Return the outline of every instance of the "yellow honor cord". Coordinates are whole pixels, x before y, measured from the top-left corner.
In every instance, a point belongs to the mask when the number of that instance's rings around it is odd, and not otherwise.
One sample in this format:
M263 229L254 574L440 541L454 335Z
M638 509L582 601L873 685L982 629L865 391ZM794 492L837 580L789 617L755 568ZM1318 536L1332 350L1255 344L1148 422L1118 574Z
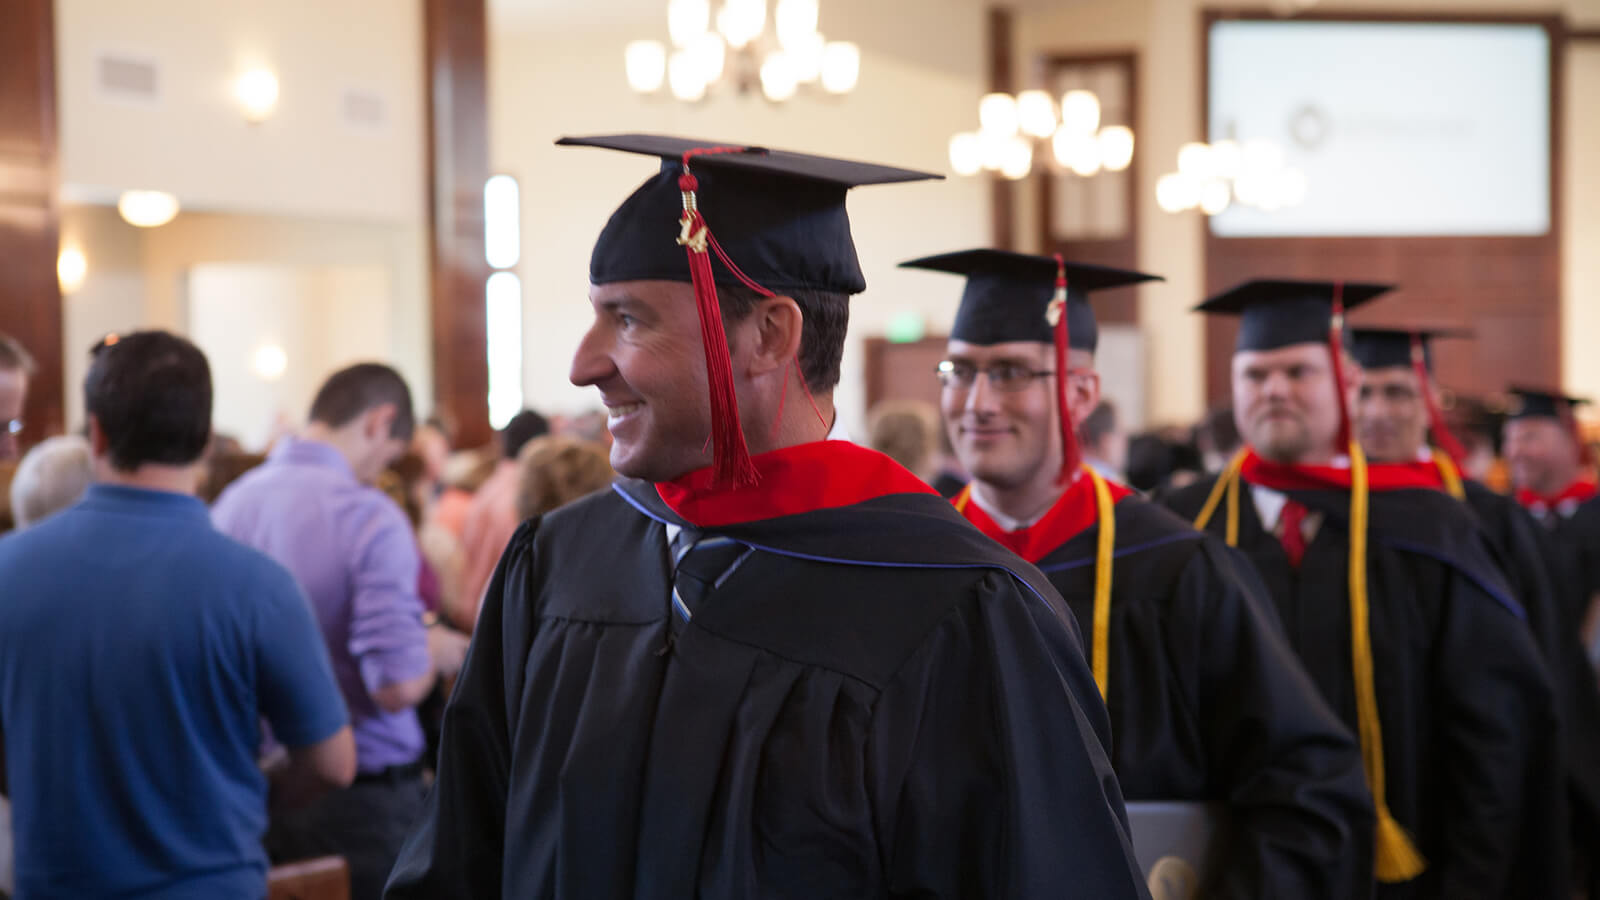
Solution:
M1387 807L1381 725L1378 714L1371 644L1367 576L1367 542L1369 507L1368 463L1358 445L1350 445L1351 479L1348 568L1353 677L1357 704L1358 731L1366 776L1377 815L1375 874L1380 883L1398 883L1414 879L1426 869L1426 862L1402 826L1395 820ZM1223 498L1227 497L1226 543L1231 547L1237 547L1239 482L1245 453L1241 451L1217 482L1195 522L1195 528L1205 529ZM1436 453L1441 474L1452 494L1461 497L1461 482L1452 462Z
M1091 480L1094 490L1099 530L1097 544L1094 590L1091 667L1094 679L1104 702L1108 695L1110 618L1115 530L1113 502L1106 481L1086 464L1082 469Z
M953 504L956 510L964 515L967 506L969 502L972 489L969 483L960 491L954 500Z
M1458 500L1465 500L1466 496L1462 479L1459 470L1451 457L1442 450L1434 449L1432 453L1432 458L1449 494Z

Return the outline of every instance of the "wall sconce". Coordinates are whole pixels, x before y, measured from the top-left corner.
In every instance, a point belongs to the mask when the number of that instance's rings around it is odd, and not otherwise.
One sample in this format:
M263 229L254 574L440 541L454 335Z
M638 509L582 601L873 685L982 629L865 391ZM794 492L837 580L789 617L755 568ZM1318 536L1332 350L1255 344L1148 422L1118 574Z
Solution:
M158 227L171 221L179 212L179 200L173 195L167 192L143 190L130 190L123 193L119 198L117 208L123 219L133 226L148 228Z
M58 257L57 267L58 283L63 294L71 294L78 290L84 282L87 271L87 262L82 250L70 246L62 249Z
M270 70L259 68L245 72L237 79L234 86L234 96L241 106L247 121L256 125L268 118L275 109L279 94L278 78Z

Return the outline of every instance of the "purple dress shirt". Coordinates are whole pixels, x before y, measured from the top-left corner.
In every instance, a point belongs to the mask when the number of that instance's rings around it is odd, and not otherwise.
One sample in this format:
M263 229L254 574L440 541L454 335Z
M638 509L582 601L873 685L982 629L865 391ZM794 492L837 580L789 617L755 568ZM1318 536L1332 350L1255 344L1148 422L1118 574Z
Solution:
M271 557L291 572L310 601L330 653L335 675L351 715L360 772L369 773L417 761L424 751L424 737L415 710L385 713L371 696L379 688L425 675L432 665L417 587L420 561L416 540L401 509L380 490L360 483L341 454L330 445L287 437L276 446L266 463L241 477L222 494L211 512L216 527L226 535Z

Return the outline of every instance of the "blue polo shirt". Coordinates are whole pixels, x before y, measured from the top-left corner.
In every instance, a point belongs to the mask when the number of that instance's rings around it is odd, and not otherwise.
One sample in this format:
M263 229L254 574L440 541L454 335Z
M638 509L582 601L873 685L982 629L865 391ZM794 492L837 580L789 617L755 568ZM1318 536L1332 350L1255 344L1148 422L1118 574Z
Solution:
M78 505L0 541L0 728L14 824L17 898L97 897L252 898L265 896L266 783L255 758L263 715L283 743L301 747L330 738L347 720L321 636L301 592L283 567L215 532L201 501L173 493L96 484Z

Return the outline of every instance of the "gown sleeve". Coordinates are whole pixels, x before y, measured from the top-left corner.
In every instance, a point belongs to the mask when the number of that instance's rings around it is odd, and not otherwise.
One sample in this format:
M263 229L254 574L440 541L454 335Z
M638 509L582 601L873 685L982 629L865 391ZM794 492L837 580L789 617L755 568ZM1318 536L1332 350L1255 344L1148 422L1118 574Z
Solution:
M512 539L491 580L461 673L444 713L436 780L422 815L402 849L383 895L389 900L501 897L512 735L535 597L530 596L535 519L523 524Z
M1374 813L1356 739L1330 709L1288 645L1258 580L1239 578L1232 566L1246 565L1218 542L1210 539L1183 569L1176 588L1182 615L1173 625L1190 635L1201 661L1200 718L1213 782L1225 788L1229 808L1224 859L1217 862L1201 895L1216 898L1351 898L1371 895Z
M1106 733L1106 715L1083 657L1057 610L1009 577L995 572L975 586L975 596L957 606L902 665L877 701L868 738L868 786L890 896L926 898L1147 898L1128 838L1123 801L1100 736Z

